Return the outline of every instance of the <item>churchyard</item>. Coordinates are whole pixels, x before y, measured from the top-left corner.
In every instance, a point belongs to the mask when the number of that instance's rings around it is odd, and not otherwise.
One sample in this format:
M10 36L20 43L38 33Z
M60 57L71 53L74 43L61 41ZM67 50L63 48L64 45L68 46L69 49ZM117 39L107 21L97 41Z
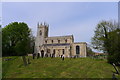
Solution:
M2 72L3 70L2 77L5 78L112 78L113 72L115 72L115 70L113 66L109 64L108 64L106 59L102 59L86 58L65 58L63 61L60 57L54 58L47 57L41 58L41 57L37 59L38 58L33 59L31 56L27 57L26 58L30 60L30 64L29 64L26 66L23 65L23 61L21 57L19 56L16 56L12 57L3 57L2 60ZM116 75L117 78L120 78L120 76Z

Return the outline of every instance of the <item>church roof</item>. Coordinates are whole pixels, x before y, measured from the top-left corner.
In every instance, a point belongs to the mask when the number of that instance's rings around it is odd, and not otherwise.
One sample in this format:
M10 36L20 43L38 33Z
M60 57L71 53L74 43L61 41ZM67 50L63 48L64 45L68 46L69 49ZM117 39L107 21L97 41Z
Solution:
M73 38L73 35L66 35L64 36L57 36L47 37L47 39L56 38L66 38L70 37Z
M64 43L60 44L44 44L44 46L69 46L71 44L67 43Z

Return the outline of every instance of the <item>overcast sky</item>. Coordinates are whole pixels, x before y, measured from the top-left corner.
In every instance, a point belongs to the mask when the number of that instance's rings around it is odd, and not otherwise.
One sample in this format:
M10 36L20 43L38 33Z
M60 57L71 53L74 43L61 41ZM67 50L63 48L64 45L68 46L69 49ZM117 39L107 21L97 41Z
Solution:
M40 22L40 23L45 21L45 22L49 24L49 36L57 36L72 35L73 33L75 42L85 42L89 43L91 42L91 38L94 34L94 31L96 26L99 21L104 20L116 20L117 22L118 16L118 3L116 2L45 2L47 3L43 2L3 2L2 5L2 20L3 28L6 24L7 26L9 23L17 21L18 22L24 22L28 24L28 25L32 30L34 35L36 36L37 27L37 23Z

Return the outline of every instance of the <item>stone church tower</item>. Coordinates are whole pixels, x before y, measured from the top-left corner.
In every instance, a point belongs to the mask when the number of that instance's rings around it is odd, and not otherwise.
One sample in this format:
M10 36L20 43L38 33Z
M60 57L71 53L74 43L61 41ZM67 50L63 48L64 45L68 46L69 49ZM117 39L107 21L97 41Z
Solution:
M35 53L40 53L39 50L41 46L43 46L45 38L49 37L48 36L48 27L50 26L45 23L43 25L41 22L40 26L38 22L37 29L37 34L35 44L35 49L36 47Z

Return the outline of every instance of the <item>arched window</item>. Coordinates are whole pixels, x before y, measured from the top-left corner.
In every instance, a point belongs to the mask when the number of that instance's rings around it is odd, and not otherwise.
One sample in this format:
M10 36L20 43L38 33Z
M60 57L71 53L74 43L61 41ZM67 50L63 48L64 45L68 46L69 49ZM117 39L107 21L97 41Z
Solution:
M63 52L64 55L64 49L62 50Z
M58 40L58 43L60 43L60 40Z
M42 35L42 31L40 29L40 35Z
M53 43L53 39L51 42Z
M44 51L42 49L41 54L42 59L44 56Z
M53 54L55 54L55 48L53 51Z
M76 54L79 54L80 52L80 48L77 44L76 49Z
M67 39L66 38L65 43L67 43Z
M46 45L47 44L47 40L45 40Z

